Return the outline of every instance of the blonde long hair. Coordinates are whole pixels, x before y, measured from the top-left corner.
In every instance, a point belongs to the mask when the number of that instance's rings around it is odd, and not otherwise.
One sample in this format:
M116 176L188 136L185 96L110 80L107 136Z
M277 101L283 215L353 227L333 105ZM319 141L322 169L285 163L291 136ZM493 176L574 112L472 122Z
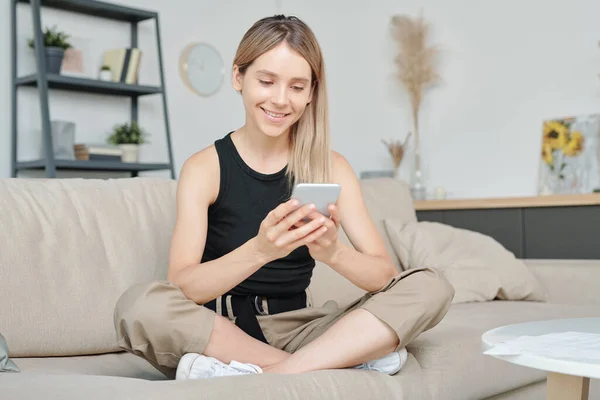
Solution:
M312 71L313 96L300 119L290 128L290 137L291 155L286 172L290 186L294 183L308 182L313 183L329 183L331 177L330 135L328 104L325 77L325 65L320 47L313 32L304 22L293 16L276 15L259 20L245 33L238 47L233 64L238 66L240 73L244 74L253 61L263 54L284 41L307 61Z

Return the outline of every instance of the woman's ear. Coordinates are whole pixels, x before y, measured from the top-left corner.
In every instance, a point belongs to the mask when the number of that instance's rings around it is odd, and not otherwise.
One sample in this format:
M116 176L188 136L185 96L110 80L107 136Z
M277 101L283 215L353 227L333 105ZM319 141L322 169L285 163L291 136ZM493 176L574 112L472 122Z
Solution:
M240 71L238 66L234 65L232 73L232 85L234 89L240 93L241 93L243 85L243 76Z

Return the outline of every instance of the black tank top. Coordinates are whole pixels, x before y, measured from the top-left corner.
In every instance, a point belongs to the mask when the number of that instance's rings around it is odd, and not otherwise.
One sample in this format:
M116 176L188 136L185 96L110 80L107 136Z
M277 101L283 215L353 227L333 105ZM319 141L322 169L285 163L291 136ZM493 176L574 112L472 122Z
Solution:
M243 160L232 142L230 133L214 142L218 154L220 169L220 186L217 200L208 208L208 226L206 242L202 262L214 260L234 250L257 235L262 221L270 211L290 198L285 166L281 171L271 174L262 174L250 168ZM269 262L231 290L228 294L241 295L286 296L303 292L309 285L315 263L305 245L296 249L286 257Z

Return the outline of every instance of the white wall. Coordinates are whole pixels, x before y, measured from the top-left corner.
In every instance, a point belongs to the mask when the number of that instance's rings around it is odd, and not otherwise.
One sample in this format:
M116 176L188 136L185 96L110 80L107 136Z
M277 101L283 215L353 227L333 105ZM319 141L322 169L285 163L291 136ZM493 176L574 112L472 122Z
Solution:
M279 3L281 13L298 15L312 27L321 43L326 58L334 148L346 156L357 172L391 168L391 163L381 138L403 138L410 127L410 115L406 96L394 79L394 49L389 30L389 18L396 13L416 14L422 9L434 28L434 40L444 48L442 70L443 84L428 94L422 113L422 150L428 187L444 186L453 197L535 195L539 153L541 120L551 117L600 112L600 50L597 43L600 38L600 3L589 0L551 2L540 0L519 1L433 0L377 1L257 0L253 1L159 0L120 0L121 3L159 11L172 135L177 171L189 155L243 123L243 110L237 94L230 88L229 75L218 94L205 99L190 93L179 78L178 61L181 50L191 41L208 41L222 52L228 71L237 45L244 32L256 19L275 13ZM52 92L51 118L67 118L77 122L78 140L101 140L114 123L128 118L128 101L110 97ZM128 45L128 25L45 9L42 16L44 25L58 24L88 45L91 64L97 65L100 53L107 47ZM9 3L4 0L0 10L0 24L5 27L4 40L0 41L0 73L0 116L3 125L0 137L0 177L10 176L10 114ZM33 89L24 89L19 96L20 159L34 158L39 148L39 109ZM151 143L142 152L143 160L164 161L166 156L160 97L141 99L140 120L152 133ZM158 84L153 24L145 23L140 26L140 44L144 52L141 74L141 83ZM31 17L28 6L19 6L20 71L31 70L32 60L24 43L31 31ZM407 177L409 167L406 163L402 177Z

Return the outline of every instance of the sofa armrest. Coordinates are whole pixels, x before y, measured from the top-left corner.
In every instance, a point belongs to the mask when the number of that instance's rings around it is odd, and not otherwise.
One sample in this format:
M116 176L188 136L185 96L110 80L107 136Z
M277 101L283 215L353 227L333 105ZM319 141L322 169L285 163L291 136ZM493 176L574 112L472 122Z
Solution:
M598 290L600 286L600 260L575 260L533 259L523 259L524 263L529 267L547 291L550 303L577 304L600 304L600 298Z

